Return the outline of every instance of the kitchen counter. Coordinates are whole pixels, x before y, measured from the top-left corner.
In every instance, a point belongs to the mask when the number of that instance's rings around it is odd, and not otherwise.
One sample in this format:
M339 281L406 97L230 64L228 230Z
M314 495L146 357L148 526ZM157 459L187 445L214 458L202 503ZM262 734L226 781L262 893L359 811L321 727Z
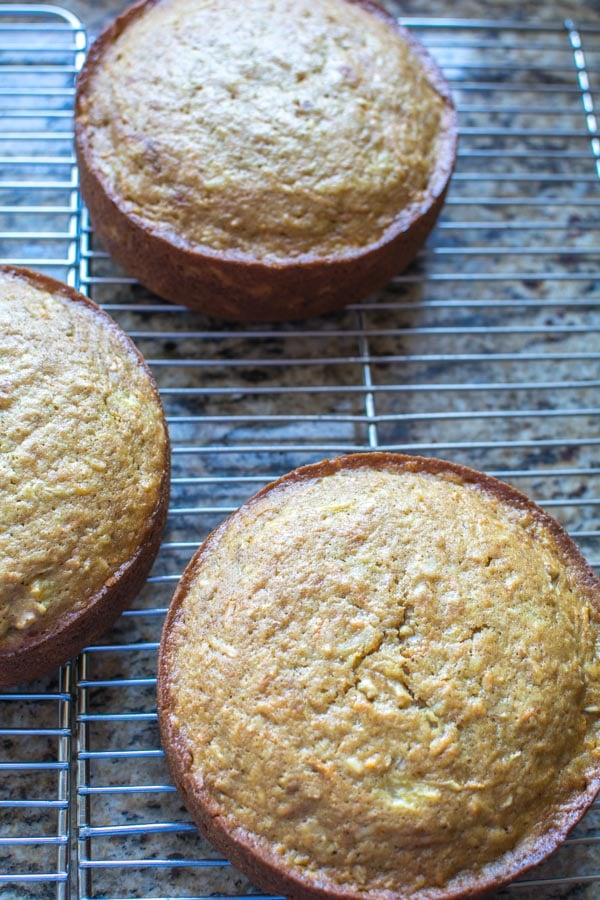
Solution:
M383 5L399 16L480 18L493 19L512 19L521 21L544 22L556 22L567 18L584 22L597 22L600 18L598 4L595 0L566 0L560 3L540 3L535 0L524 0L518 3L513 0L460 0L456 3L449 0L406 0L403 4L388 0ZM102 0L98 2L91 0L72 0L66 6L81 19L92 34L97 34L112 18L130 5L126 0Z
M82 286L130 332L154 369L169 419L174 452L171 512L163 546L147 587L112 631L59 673L0 697L0 899L5 900L243 896L255 890L196 834L170 783L158 741L155 695L156 647L164 614L176 582L196 546L223 517L267 481L294 467L341 452L380 448L447 457L499 475L534 497L563 523L595 566L600 562L598 407L600 310L598 276L600 204L599 152L583 104L600 106L600 36L592 29L582 32L591 91L584 93L581 58L573 56L580 35L566 33L564 19L600 26L598 4L592 0L554 4L430 0L402 4L403 16L487 20L487 25L418 23L417 31L448 73L460 112L461 155L440 223L416 263L381 293L334 315L290 325L234 326L164 304L133 282L107 258L78 209L69 129L73 74L48 75L48 55L28 86L42 89L21 99L14 93L28 76L0 70L0 134L5 170L0 187L0 257L42 268ZM521 885L500 893L526 900L598 898L600 890L600 807L596 804L565 846ZM68 0L64 3L94 36L127 2ZM76 67L76 49L60 50L61 32L51 31L32 39L31 47L55 48L56 59ZM28 137L11 138L18 128L31 130Z

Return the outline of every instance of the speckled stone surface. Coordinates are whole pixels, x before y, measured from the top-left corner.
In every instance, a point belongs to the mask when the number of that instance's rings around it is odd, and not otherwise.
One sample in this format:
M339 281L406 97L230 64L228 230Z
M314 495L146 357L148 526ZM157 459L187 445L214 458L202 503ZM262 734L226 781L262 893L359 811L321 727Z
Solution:
M499 19L503 18L524 21L552 22L567 18L590 22L596 20L600 11L596 0L565 0L561 2L539 3L534 0L526 0L518 3L513 0L460 0L456 4L449 0L407 0L401 3L390 0L384 0L383 5L399 16L434 17L449 17ZM71 0L66 6L81 19L92 34L98 33L112 18L130 5L122 0L102 0L98 3L91 0Z
M557 31L416 29L449 73L460 112L461 156L444 212L427 248L410 270L361 306L294 326L234 327L168 306L127 282L91 239L90 292L130 332L151 363L166 406L174 449L172 507L164 543L150 581L127 616L68 672L24 687L31 699L0 703L0 782L0 839L19 838L19 843L0 842L0 899L33 898L171 898L244 895L254 889L197 835L171 786L159 748L155 700L156 648L163 616L178 577L199 541L230 511L271 478L324 456L375 445L442 456L501 475L539 501L570 530L590 561L600 560L598 416L598 214L600 190L563 19L600 24L598 2L545 3L473 0L388 3L389 8L407 17L454 17L557 25ZM537 883L501 892L526 900L598 898L600 891L600 809L598 805L581 822L569 843L527 878ZM70 140L51 136L69 122L41 117L35 126L49 137L33 149L46 160L35 167L0 165L0 181L63 177L65 169L50 159L69 157ZM26 213L0 212L0 257L48 260L62 255L66 241L15 237L29 228ZM67 0L64 5L81 19L92 37L128 4L122 1ZM70 191L34 187L25 192L0 185L0 206L69 203ZM68 847L100 865L81 869L80 893L74 876L64 890L42 875L66 872ZM590 33L585 42L596 106L600 107L600 39ZM65 211L38 217L38 230L68 232L73 217ZM68 115L69 95L28 100L29 108L55 105ZM28 145L3 142L1 152L7 156L29 153ZM23 72L2 83L13 90L26 83ZM48 267L48 273L66 279L73 267ZM64 90L70 83L66 75L51 83Z

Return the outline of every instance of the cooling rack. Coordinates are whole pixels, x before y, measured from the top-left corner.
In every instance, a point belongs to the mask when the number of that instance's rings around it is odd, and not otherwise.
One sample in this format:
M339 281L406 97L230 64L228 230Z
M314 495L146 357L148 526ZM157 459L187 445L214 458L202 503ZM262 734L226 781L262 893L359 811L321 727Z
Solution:
M0 6L0 253L1 261L28 265L71 283L103 305L131 335L152 365L166 409L173 443L173 487L168 526L157 562L144 590L110 633L54 676L0 695L0 898L92 899L241 897L257 891L197 835L171 786L158 741L155 699L156 651L164 612L178 577L196 546L219 521L259 487L293 467L333 454L377 448L443 456L494 473L527 492L560 520L595 567L600 564L600 473L598 415L600 376L599 315L600 137L595 108L600 72L600 28L566 21L543 27L508 21L411 19L407 21L439 61L452 84L460 115L461 139L458 166L441 220L418 261L383 292L334 315L294 325L232 326L159 301L118 270L96 242L80 200L72 147L72 106L75 78L85 53L85 31L72 14L52 6L4 4ZM558 853L505 892L526 898L600 896L600 808L597 803Z

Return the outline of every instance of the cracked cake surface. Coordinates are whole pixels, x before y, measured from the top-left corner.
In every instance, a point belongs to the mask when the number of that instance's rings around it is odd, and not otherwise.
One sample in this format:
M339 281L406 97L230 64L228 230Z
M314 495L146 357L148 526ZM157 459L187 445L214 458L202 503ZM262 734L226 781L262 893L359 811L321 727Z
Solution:
M572 544L556 523L514 490L457 465L370 453L301 469L254 497L211 536L187 570L164 628L160 671L161 726L171 766L195 817L214 839L240 864L249 845L265 865L249 869L267 887L305 896L452 896L506 879L547 852L586 798L589 804L598 780L600 690L598 585ZM269 881L273 865L289 881Z

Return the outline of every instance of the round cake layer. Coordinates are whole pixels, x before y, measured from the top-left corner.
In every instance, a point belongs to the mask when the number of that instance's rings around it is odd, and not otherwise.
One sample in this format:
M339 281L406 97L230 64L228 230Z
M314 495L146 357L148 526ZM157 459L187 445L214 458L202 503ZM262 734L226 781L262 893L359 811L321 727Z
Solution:
M600 586L570 540L555 522L522 495L494 480L450 463L370 453L300 469L256 495L210 536L187 569L169 612L161 647L159 690L161 729L171 768L196 820L221 849L265 888L297 896L449 897L486 889L509 879L551 851L590 803L600 781Z
M129 212L145 220L154 231L188 246L277 262L304 256L345 255L379 240L401 212L406 220L424 199L435 164L446 102L430 81L415 51L385 21L359 4L329 0L246 0L242 14L223 1L172 0L156 4L133 21L105 51L83 105L91 155L109 191L121 196Z
M119 327L91 301L57 282L24 270L1 268L0 273L0 499L2 514L0 534L0 684L34 676L73 656L90 636L106 627L142 583L156 553L166 513L169 466L168 435L155 383L141 356Z
M332 303L344 265L355 265L354 278L366 279L365 256L376 253L368 268L369 283L383 283L413 257L437 217L457 149L455 114L444 79L423 49L381 9L370 3L338 0L248 0L241 14L238 4L221 0L148 0L129 10L95 43L78 84L76 131L83 192L96 228L112 253L147 285L170 299L240 318L299 316L300 293L307 311ZM310 269L325 263L339 267L336 272ZM395 241L386 255L381 247Z

